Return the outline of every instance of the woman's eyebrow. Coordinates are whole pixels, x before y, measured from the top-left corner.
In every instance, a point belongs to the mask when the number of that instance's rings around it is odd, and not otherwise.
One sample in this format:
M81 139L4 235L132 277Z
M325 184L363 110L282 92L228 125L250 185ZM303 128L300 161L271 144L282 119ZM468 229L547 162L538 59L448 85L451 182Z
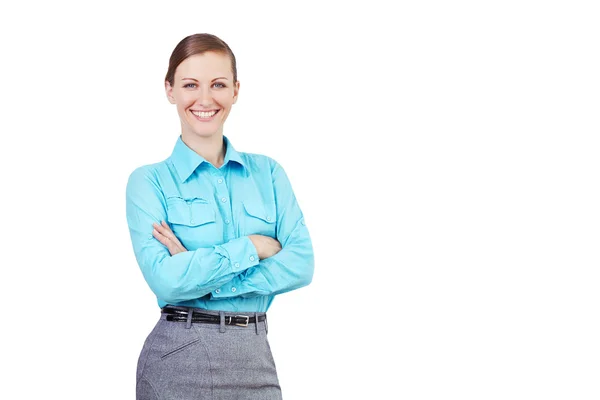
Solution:
M186 78L182 78L182 80L192 80L197 82L198 80L194 78L190 78L184 77ZM211 80L214 81L218 79L227 79L225 80L229 79L225 77L217 77L219 78L215 78Z

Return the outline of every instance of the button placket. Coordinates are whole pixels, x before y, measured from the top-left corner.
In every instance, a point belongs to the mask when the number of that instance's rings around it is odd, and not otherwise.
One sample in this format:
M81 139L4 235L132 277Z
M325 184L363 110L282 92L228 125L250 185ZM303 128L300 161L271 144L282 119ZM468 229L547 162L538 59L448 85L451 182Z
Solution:
M216 174L216 178L214 182L216 182L215 189L217 195L219 199L220 207L222 214L223 218L223 222L226 226L225 231L227 238L231 239L234 233L231 226L231 202L229 197L229 193L227 187L224 177L220 174Z

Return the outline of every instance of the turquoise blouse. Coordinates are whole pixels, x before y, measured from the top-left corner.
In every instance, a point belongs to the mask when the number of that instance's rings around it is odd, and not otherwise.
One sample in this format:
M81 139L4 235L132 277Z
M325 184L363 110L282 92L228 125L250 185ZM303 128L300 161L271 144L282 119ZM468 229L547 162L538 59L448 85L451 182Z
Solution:
M276 161L264 155L237 152L225 135L226 153L223 166L216 168L187 146L179 136L170 157L160 162L136 168L129 176L126 189L126 216L136 260L147 283L157 297L159 307L169 304L203 308L213 310L258 312L267 311L275 295L308 285L312 281L314 262L312 243L301 211L286 173ZM152 236L153 222L166 221L188 251L171 256L167 248ZM248 237L251 233L265 235L278 239L283 249L274 256L259 261L254 245Z

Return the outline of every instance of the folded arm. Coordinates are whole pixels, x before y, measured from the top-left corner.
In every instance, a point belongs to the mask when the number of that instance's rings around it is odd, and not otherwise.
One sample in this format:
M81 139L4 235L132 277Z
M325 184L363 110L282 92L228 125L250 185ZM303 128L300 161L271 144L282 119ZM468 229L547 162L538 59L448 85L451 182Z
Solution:
M274 295L300 288L309 284L312 280L314 268L314 257L312 243L304 221L303 214L299 206L286 173L278 163L272 160L272 175L277 211L277 239L282 244L282 249L277 254L259 261L258 265L249 268L234 277L217 292L212 292L211 298L216 299L239 296L244 297L251 297L263 295ZM233 292L232 287L236 288Z
M210 293L249 268L258 265L259 259L255 247L247 236L237 238L222 244L179 253L171 256L167 248L152 236L153 224L166 220L166 205L163 193L154 174L143 166L132 172L128 180L126 191L126 215L135 256L146 282L157 297L168 303L175 303L198 298Z

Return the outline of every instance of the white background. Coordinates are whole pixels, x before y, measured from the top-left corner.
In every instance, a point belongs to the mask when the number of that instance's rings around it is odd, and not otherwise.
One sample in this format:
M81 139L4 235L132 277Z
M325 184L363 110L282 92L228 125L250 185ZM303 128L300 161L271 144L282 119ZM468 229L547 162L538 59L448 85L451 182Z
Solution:
M19 2L0 5L2 101L0 140L2 232L1 267L2 399L134 399L136 362L143 342L158 318L158 306L134 259L125 217L125 187L128 174L136 167L168 157L179 133L177 112L164 96L163 81L171 51L184 36L207 31L224 39L236 53L241 91L224 129L238 150L268 154L284 166L303 209L315 249L316 269L312 285L278 297L269 311L269 335L285 399L600 399L599 184L600 16L592 1L458 1L380 2L340 3L184 2Z

